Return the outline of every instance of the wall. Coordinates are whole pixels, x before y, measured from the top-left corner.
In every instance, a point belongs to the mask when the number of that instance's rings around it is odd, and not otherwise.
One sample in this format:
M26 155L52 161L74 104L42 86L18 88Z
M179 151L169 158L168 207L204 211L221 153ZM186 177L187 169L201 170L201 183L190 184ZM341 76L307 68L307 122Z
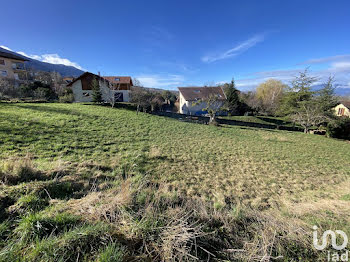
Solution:
M7 71L7 77L3 77L0 72L0 78L4 78L13 79L11 80L15 79L14 71L12 67L12 64L15 63L23 63L23 61L15 60L17 59L12 59L1 57L0 56L0 60L4 60L5 61L5 65L0 64L0 71Z
M338 112L341 107L342 108L344 109L344 115L350 117L350 110L342 104L340 104L334 108L335 112L335 115L339 116L341 116L337 114L339 113Z
M92 95L93 91L91 90L83 90L82 88L82 84L81 80L79 80L72 84L72 89L74 96L75 102L92 102ZM128 102L130 101L129 90L110 90L107 85L105 81L99 81L103 101L108 102L109 102L112 93L118 92L122 92L123 94L123 102ZM90 96L86 96L87 93Z
M198 104L194 104L194 101L186 101L180 91L179 98L180 102L180 107L179 112L180 114L195 115L201 115L207 113L202 109L207 107L207 106L206 102L201 102Z

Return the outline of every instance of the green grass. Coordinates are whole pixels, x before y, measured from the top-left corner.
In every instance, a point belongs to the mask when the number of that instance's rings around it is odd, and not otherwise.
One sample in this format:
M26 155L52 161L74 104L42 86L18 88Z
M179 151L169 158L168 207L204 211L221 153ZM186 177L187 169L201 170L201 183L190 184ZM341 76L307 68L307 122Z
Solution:
M220 118L231 120L233 120L245 122L262 124L269 125L282 126L293 127L294 125L292 122L287 119L283 117L279 117L261 116L225 116Z
M38 241L30 251L20 247L10 254L27 252L38 261L44 261L56 252L67 258L70 254L66 244L72 242L78 246L79 239L73 239L71 223L46 214L48 205L77 213L89 220L111 221L111 211L123 219L117 227L124 239L137 239L134 249L140 252L139 239L159 231L159 223L150 220L155 215L163 225L167 223L166 209L175 207L190 199L207 203L213 207L213 217L198 218L204 221L218 216L247 221L240 211L245 208L261 212L276 212L286 219L298 219L309 225L313 223L326 224L317 214L330 210L337 213L331 226L345 225L341 212L348 213L350 162L350 143L319 136L293 132L233 126L218 127L182 122L172 119L118 108L114 109L94 105L70 104L0 103L0 178L5 184L0 186L0 203L6 212L2 216L2 220L14 221L12 239L18 238L18 234L23 234L23 238ZM81 248L90 254L90 259L102 261L112 253L124 254L124 248L118 245L106 244L104 237L92 236L97 245L88 247L83 240ZM290 125L282 120L251 117L229 117L242 121L251 121L267 124ZM224 227L226 222L214 223L210 222L208 228ZM48 231L36 231L36 224L45 224ZM107 206L112 203L118 207L105 213ZM154 236L148 241L155 244L159 239ZM103 193L95 201L95 192ZM114 195L122 197L115 204ZM1 226L3 232L8 226L7 222ZM53 250L55 243L63 249ZM49 235L55 227L57 234ZM18 164L29 160L29 165ZM111 194L109 190L122 190ZM85 209L85 204L94 206ZM167 248L163 242L160 247ZM80 259L86 259L82 253Z

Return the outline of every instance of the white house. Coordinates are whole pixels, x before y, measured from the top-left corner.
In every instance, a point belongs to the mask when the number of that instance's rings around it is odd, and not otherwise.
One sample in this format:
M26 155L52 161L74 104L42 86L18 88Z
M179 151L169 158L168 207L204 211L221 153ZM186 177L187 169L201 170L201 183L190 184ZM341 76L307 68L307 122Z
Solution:
M94 79L98 80L102 96L103 101L110 102L112 98L117 102L130 102L130 89L132 85L132 82L130 77L115 77L113 82L104 77L99 76L89 72L85 72L77 78L71 82L66 86L71 87L73 93L75 102L92 102L92 82ZM127 81L127 78L131 81L123 83Z
M217 86L215 87L179 87L179 113L183 114L194 115L200 115L208 113L202 110L208 105L204 102L200 101L213 95L215 96L224 103L226 98L224 92L222 88Z
M342 103L341 103L334 108L335 112L336 115L339 116L345 116L350 117L350 102L344 102Z

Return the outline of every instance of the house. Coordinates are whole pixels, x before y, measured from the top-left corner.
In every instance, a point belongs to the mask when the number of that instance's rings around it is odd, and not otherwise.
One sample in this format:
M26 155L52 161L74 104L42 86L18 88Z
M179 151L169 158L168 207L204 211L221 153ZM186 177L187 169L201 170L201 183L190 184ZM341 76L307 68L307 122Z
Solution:
M343 102L339 104L334 108L335 112L336 115L339 116L345 116L350 117L350 101L343 101Z
M217 97L219 101L221 100L223 105L226 99L224 92L222 88L217 86L215 87L178 87L179 93L179 111L181 114L198 115L206 114L207 112L202 110L208 105L204 102L201 102L202 99L205 99L213 95Z
M102 95L102 99L107 102L114 98L116 102L129 102L130 98L130 85L123 86L123 89L119 89L123 83L114 83L105 78L95 74L89 72L85 72L77 78L68 84L67 83L67 87L71 87L73 92L74 98L76 102L92 102L92 82L95 78L98 80ZM130 80L129 84L133 84Z
M131 90L131 88L133 85L133 84L132 80L130 76L103 76L103 78L108 80L109 82L113 84L114 88L120 90Z
M12 80L16 81L27 80L27 73L25 67L24 62L28 60L20 56L18 56L14 54L9 53L0 51L0 79L5 79Z
M64 80L65 84L68 84L72 82L73 80L74 82L74 77L70 76L65 76L67 77L63 77L63 82Z

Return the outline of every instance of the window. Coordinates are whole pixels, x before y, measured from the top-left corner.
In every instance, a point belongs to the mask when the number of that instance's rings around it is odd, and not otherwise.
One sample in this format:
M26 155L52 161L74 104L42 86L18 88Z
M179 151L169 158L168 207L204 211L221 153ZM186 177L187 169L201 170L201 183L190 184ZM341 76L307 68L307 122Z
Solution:
M17 80L19 80L19 75L16 73L14 73L14 78Z
M345 112L345 109L343 108L339 108L338 110L338 114L339 116L343 116Z
M0 74L1 76L6 77L8 75L7 72L8 71L2 70L1 69Z
M0 60L0 65L5 65L5 60L1 59Z
M200 93L200 90L194 90L195 93Z
M113 80L117 81L120 81L120 78L116 78Z

